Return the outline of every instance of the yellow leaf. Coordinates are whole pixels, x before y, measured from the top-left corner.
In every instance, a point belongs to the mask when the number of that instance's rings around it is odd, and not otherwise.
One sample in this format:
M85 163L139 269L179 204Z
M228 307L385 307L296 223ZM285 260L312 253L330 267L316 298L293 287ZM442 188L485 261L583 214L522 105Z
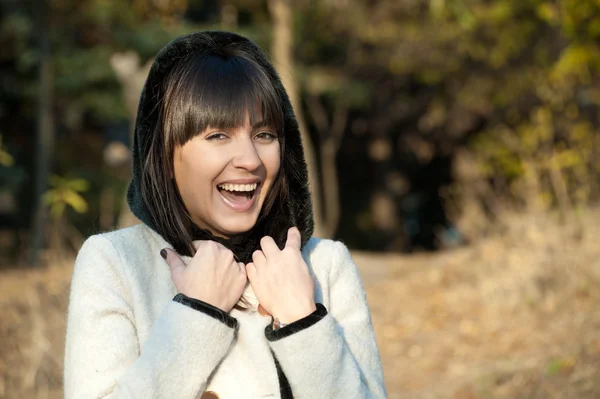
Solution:
M0 148L0 165L4 166L9 167L14 165L14 158L9 154Z
M65 187L74 191L79 192L83 192L88 190L89 188L89 182L84 179L73 179L66 182Z
M579 164L583 162L583 160L580 155L580 154L575 151L570 149L571 150L566 150L562 151L556 155L556 161L561 169L566 168L572 167Z
M87 204L84 198L75 192L70 191L65 193L65 199L64 197L65 202L69 205L78 213L85 213L88 208Z

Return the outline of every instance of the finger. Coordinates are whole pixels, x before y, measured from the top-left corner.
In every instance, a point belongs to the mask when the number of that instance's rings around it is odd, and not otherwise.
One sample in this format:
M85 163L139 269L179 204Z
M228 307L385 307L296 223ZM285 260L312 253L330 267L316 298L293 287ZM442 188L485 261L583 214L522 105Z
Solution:
M236 262L240 270L241 271L245 273L246 273L246 265L242 262Z
M203 240L194 240L192 243L193 246L196 251L198 251L205 241Z
M254 263L251 262L247 264L246 263L245 268L247 276L251 283L254 280L257 275L257 270Z
M267 258L268 258L275 255L280 252L279 248L271 236L266 236L261 239L260 243L262 251Z
M229 250L226 246L221 243L217 241L211 240L206 241L209 242L215 245L216 245L217 248L225 250Z
M222 248L226 248L224 245L216 241L212 240L195 240L191 242L196 249L200 246L206 244L211 244L216 246L217 247Z
M164 248L161 252L161 256L164 258L170 269L172 275L181 274L185 269L185 264L176 252L168 248Z
M265 263L266 263L266 258L263 252L259 250L256 250L252 255L252 259L254 264L257 269Z
M291 248L299 250L301 249L301 235L297 227L293 226L295 227L291 227L288 231L286 244L286 248Z

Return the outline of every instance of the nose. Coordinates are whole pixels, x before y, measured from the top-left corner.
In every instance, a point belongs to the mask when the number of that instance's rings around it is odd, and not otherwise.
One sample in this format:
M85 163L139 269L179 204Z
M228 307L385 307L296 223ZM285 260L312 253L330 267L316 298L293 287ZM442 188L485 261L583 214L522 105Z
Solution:
M255 145L251 138L247 138L239 141L236 146L236 151L234 156L232 160L232 165L237 168L245 169L251 171L255 170L260 167L262 163Z

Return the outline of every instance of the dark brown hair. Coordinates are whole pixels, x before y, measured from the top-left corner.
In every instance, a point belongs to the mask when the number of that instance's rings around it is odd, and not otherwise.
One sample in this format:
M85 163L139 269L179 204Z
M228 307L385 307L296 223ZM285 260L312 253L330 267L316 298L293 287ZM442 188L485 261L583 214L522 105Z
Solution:
M275 129L279 137L280 155L282 162L285 148L284 119L279 93L265 71L242 44L236 43L220 46L210 42L210 38L206 38L207 50L197 52L179 60L163 82L157 102L158 121L148 142L142 175L141 188L142 197L157 230L181 255L193 256L192 240L199 239L199 229L193 223L179 195L173 176L173 159L175 147L182 145L209 127L230 128L241 126L248 114L252 125L260 123ZM285 174L282 166L265 200L257 222L251 231L257 229L264 235L269 235L264 221L274 214L282 214L289 195ZM210 232L203 230L201 235L211 237Z

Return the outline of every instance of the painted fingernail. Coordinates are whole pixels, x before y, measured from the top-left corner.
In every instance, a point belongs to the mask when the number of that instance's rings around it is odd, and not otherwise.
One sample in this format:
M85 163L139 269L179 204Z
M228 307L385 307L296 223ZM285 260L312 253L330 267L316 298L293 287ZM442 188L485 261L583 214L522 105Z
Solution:
M164 249L163 248L160 252L161 257L166 260L167 255L167 251Z

